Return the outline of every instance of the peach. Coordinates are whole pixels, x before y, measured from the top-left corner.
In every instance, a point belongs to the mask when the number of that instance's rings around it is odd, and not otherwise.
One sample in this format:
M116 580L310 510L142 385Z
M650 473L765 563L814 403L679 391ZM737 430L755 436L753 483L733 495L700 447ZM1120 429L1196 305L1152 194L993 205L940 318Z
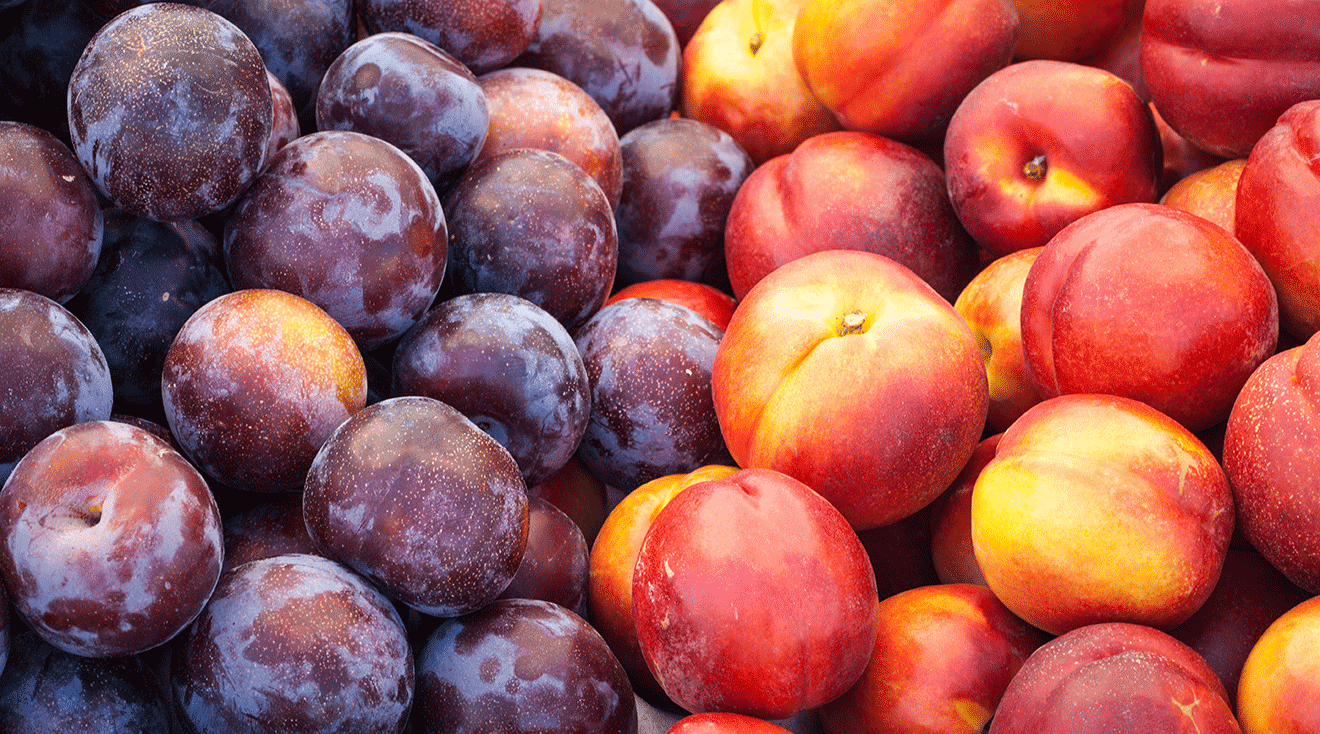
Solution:
M977 563L971 537L971 503L973 490L981 472L994 456L1003 433L991 436L981 441L954 483L930 505L932 534L931 543L932 557L939 581L946 584L960 583L986 585L986 581Z
M1117 38L1124 28L1132 6L1140 6L1139 0L1013 0L1019 16L1019 33L1014 53L1017 59L1051 59L1065 61L1077 61L1102 51Z
M983 468L971 494L971 536L976 559L990 589L1014 614L1055 635L1087 624L1120 621L1171 629L1191 616L1208 598L1220 575L1234 523L1234 503L1228 481L1214 456L1194 435L1167 416L1135 400L1110 395L1067 395L1047 400L1029 410L1003 434L994 457Z
M1239 157L1190 174L1171 186L1161 199L1162 204L1197 215L1222 227L1230 234L1235 234L1236 203L1238 183L1247 160Z
M830 250L807 255L780 267L754 286L735 311L717 351L712 372L714 405L729 452L739 466L777 469L804 482L835 504L858 530L887 524L917 512L951 484L981 438L988 406L987 380L976 341L963 318L910 270L881 255L851 250Z
M1242 669L1237 696L1238 714L1243 734L1262 734L1277 732L1303 732L1311 729L1320 718L1320 655L1315 654L1320 647L1320 597L1312 597L1287 611L1266 629L1249 654Z
M805 0L793 30L793 54L799 70L808 87L846 129L866 131L910 142L939 139L962 98L981 80L1010 62L1018 34L1018 13L1011 0Z

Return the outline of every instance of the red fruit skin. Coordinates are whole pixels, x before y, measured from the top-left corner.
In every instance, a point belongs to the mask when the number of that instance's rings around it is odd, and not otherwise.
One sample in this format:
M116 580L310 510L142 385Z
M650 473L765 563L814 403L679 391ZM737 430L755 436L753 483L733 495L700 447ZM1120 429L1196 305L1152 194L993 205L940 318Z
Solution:
M1144 11L1140 54L1143 78L1154 103L1173 129L1202 149L1225 158L1243 157L1290 105L1320 96L1320 4L1290 0L1148 0Z
M838 697L857 680L869 659L879 621L877 592L872 567L858 538L841 514L807 486L775 470L747 469L723 479L695 484L683 490L657 515L642 544L633 578L633 603L639 639L648 666L668 695L680 706L695 713L718 710L770 719L786 718Z
M1238 181L1235 208L1235 235L1260 263L1278 293L1281 328L1300 341L1305 341L1320 328L1320 261L1317 257L1315 231L1320 225L1320 99L1300 103L1287 110L1252 149Z

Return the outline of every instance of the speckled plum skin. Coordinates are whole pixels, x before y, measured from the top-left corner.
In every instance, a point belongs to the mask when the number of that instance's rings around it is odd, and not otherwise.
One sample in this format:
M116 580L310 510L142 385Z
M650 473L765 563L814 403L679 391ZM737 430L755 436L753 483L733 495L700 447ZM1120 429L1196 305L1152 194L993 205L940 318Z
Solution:
M506 66L527 48L539 26L542 14L542 0L447 0L443 2L430 2L415 0L364 0L358 3L358 12L369 33L407 32L445 49L475 73L479 74Z
M454 616L475 610L497 597L515 575L527 542L528 516L526 488L515 462L501 445L452 407L429 397L408 396L389 399L363 409L335 430L318 453L307 476L303 496L303 512L309 534L322 553L362 574L395 600L431 616Z
M640 125L667 116L677 106L681 49L671 23L652 0L543 0L543 15L537 34L525 53L510 64L545 69L570 79L582 87L606 110L620 136Z
M388 140L416 161L431 180L446 186L476 158L487 136L489 117L485 95L473 73L452 55L436 45L406 32L383 32L362 39L345 50L329 67L320 86L316 103L316 121L318 130L352 130Z
M488 133L479 158L487 158L515 148L535 148L559 153L582 168L598 183L613 208L619 204L623 185L622 153L619 136L604 109L579 85L555 73L526 67L507 67L479 76L478 81L486 97L490 120Z
M128 656L112 659L93 659L67 653L46 643L33 633L26 632L15 637L12 656L0 678L0 729L9 732L76 732L83 734L122 732L171 732L168 692L143 656Z
M140 215L159 220L196 219L232 204L262 167L273 122L273 103L262 57L249 38L232 23L213 12L190 5L162 2L139 6L117 16L94 35L74 69L68 88L68 117L72 149L101 192L114 203Z
M58 429L80 422L109 418L113 405L113 384L109 367L102 350L86 327L68 310L46 297L25 290L0 288L0 480L7 476L21 457L39 442Z
M349 732L356 734L398 734L404 730L414 691L414 660L400 616L385 596L347 568L317 555L289 554L248 562L223 575L211 600L173 654L173 694L180 716L195 734L309 734Z
M315 454L333 430L365 405L367 377L362 355L346 331L319 307L295 295L265 288L230 292L206 304L188 319L167 351L162 376L162 398L168 426L185 453L206 473L233 488L254 491L282 491L300 488Z
M103 219L94 188L70 150L52 134L42 129L19 122L0 122L0 286L30 290L64 304L86 283L92 273L102 248Z
M59 430L41 442L21 460L0 493L0 572L18 615L49 643L65 651L90 657L112 657L142 652L170 640L198 615L216 585L222 562L222 531L218 508L202 475L155 434L127 424L109 420L87 422Z
M401 339L395 353L392 374L392 394L429 396L456 408L507 449L518 464L528 487L541 483L561 468L573 455L585 431L591 408L586 368L569 332L545 310L519 296L497 293L475 293L455 297L438 304Z
M612 289L617 264L618 246L613 212L603 191L581 168L556 152L521 148L476 161L446 194L443 207L448 217L450 270L459 293L496 292L522 296L550 313L571 332L598 311Z
M68 308L85 325L103 351L111 372L117 411L131 411L164 422L160 379L167 350L184 323L199 307L231 290L215 236L193 220L163 223L141 217L122 209L112 208L104 212L105 234L101 257L85 287L68 304Z
M755 166L750 156L731 135L709 124L686 118L663 118L635 128L621 139L624 194L615 210L619 242L619 262L615 286L626 286L645 281L672 279L718 283L720 275L727 283L724 255L724 227L736 193Z
M609 485L627 492L653 479L670 474L685 474L707 464L731 464L715 413L711 388L711 369L723 332L707 319L685 307L652 298L629 298L604 307L574 335L590 380L593 410L578 455L590 472Z
M359 132L327 131L303 136L284 147L243 196L224 225L223 243L226 265L235 288L272 288L294 293L318 305L347 330L365 351L396 339L423 314L439 290L448 258L446 217L434 188L416 163L391 143Z
M526 599L500 599L469 615L444 621L429 637L417 655L416 731L420 734L473 734L496 731L506 734L553 732L576 732L580 734L632 734L639 730L635 699L624 670L599 634L577 615L553 603Z
M325 73L335 58L358 38L351 0L189 0L189 2L217 13L233 23L247 35L259 51L266 66L288 90L302 126L309 131L314 123L314 109L318 88Z

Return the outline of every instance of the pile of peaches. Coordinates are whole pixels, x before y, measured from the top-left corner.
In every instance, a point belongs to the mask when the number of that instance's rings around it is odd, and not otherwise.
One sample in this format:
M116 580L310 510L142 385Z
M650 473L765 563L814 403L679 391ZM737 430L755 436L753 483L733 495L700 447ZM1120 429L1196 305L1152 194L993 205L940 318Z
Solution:
M1320 4L1287 0L199 0L0 0L0 730L219 733L673 732L677 734L1320 732L1320 173Z

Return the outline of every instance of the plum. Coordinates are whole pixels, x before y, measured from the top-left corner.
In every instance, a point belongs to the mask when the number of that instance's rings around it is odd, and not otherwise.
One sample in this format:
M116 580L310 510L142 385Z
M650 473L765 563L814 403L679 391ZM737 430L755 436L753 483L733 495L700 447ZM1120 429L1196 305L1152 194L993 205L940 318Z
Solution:
M436 191L417 164L395 146L379 138L352 131L325 131L303 136L283 148L243 196L224 225L223 242L226 263L234 287L278 289L296 294L318 305L346 329L365 351L373 349L400 336L425 312L438 292L447 264L446 219Z
M288 90L302 129L313 130L316 96L323 77L334 60L358 38L352 0L188 0L190 4L199 5L231 21L248 36L259 51L266 67Z
M285 554L244 563L223 576L211 600L173 653L172 694L181 717L195 734L251 734L352 732L356 734L400 734L406 722L414 691L414 660L400 616L384 595L346 567L317 555Z
M392 394L433 397L457 409L506 448L518 464L528 486L545 481L572 457L585 431L590 411L590 396L585 367L569 332L545 310L521 297L499 293L477 293L458 296L438 304L401 339L394 356Z
M262 167L273 123L273 102L262 56L246 35L229 21L206 9L178 3L162 2L135 7L115 17L92 36L68 82L67 108L72 149L99 189L112 202L142 216L159 220L196 219L232 204Z
M651 0L543 0L543 15L537 33L527 51L510 64L545 69L570 79L582 87L606 110L620 136L640 125L667 116L677 107L681 50L673 26L660 8Z
M65 304L90 278L102 248L103 218L95 191L72 152L50 132L20 122L0 122L0 286L33 291Z
M366 404L366 371L361 353L343 328L319 307L293 294L269 289L246 289L225 294L204 305L185 322L167 352L162 373L163 406L169 428L187 456L207 474L236 489L266 492L300 489L317 450L334 429Z
M360 0L358 10L364 26L369 33L407 32L445 49L475 73L479 74L506 66L527 48L538 29L542 13L542 0L447 0L443 3L414 0Z
M0 678L0 730L8 732L77 732L81 734L128 732L171 732L168 690L144 656L127 656L108 659L96 659L70 654L50 645L30 631L15 636L12 657Z
M110 368L117 408L164 422L160 380L167 350L184 323L197 309L230 290L216 238L194 220L160 223L114 207L104 212L105 232L101 256L86 286L67 304L70 311L80 319L100 345Z
M443 198L450 237L450 270L459 293L494 292L519 295L544 309L572 331L592 316L608 297L614 280L618 249L613 211L602 189L584 170L558 153L521 147L477 160Z
M574 334L592 386L592 414L578 454L589 471L606 483L627 492L655 478L670 474L685 474L707 464L731 464L715 413L711 387L711 370L723 330L685 306L650 298L628 298L604 307Z
M483 75L477 79L486 97L490 120L489 130L479 158L486 158L514 148L535 148L559 153L578 165L598 183L613 208L619 204L623 183L622 155L619 137L608 115L589 94L574 82L548 71L523 67L507 67Z
M273 121L265 159L267 165L280 149L301 135L301 127L296 109L291 95L287 88L274 74L267 70L267 80L271 88L273 108Z
M113 407L113 381L104 353L86 327L69 311L49 298L25 290L0 288L0 459L0 481L7 477L17 461L29 450L56 430L81 422L109 418Z
M556 603L583 617L587 616L587 588L589 572L589 548L582 531L571 518L548 501L534 496L529 496L529 528L527 544L518 571L499 598L514 598L537 599Z
M727 281L724 256L724 229L736 192L755 167L750 155L729 134L709 124L686 118L665 118L636 127L621 139L623 170L623 195L615 210L619 244L619 263L615 285L622 286L662 279L704 281L717 286Z
M488 132L489 116L485 95L474 74L458 60L438 46L409 33L385 32L366 37L347 48L330 66L321 82L316 103L316 122L319 130L353 130L389 141L413 159L436 185L447 185L479 155Z
M500 599L470 614L442 622L418 651L415 728L418 734L462 734L497 731L506 734L560 732L634 734L638 727L636 703L627 675L603 639L584 619L559 605L539 600Z
M389 399L363 409L336 429L317 454L306 479L303 495L303 512L309 534L320 552L362 574L395 600L430 616L453 616L475 610L497 597L515 575L527 542L528 524L527 494L518 467L506 449L451 406L429 397L408 396Z
M104 420L81 423L59 430L38 444L20 461L0 494L0 573L19 617L45 640L64 651L90 657L114 657L142 652L167 642L185 628L204 607L220 576L223 547L220 512L204 478L184 457L151 432L121 422Z
M291 553L320 555L307 531L303 514L301 494L291 492L278 499L255 504L228 517L224 523L224 572L250 561Z

